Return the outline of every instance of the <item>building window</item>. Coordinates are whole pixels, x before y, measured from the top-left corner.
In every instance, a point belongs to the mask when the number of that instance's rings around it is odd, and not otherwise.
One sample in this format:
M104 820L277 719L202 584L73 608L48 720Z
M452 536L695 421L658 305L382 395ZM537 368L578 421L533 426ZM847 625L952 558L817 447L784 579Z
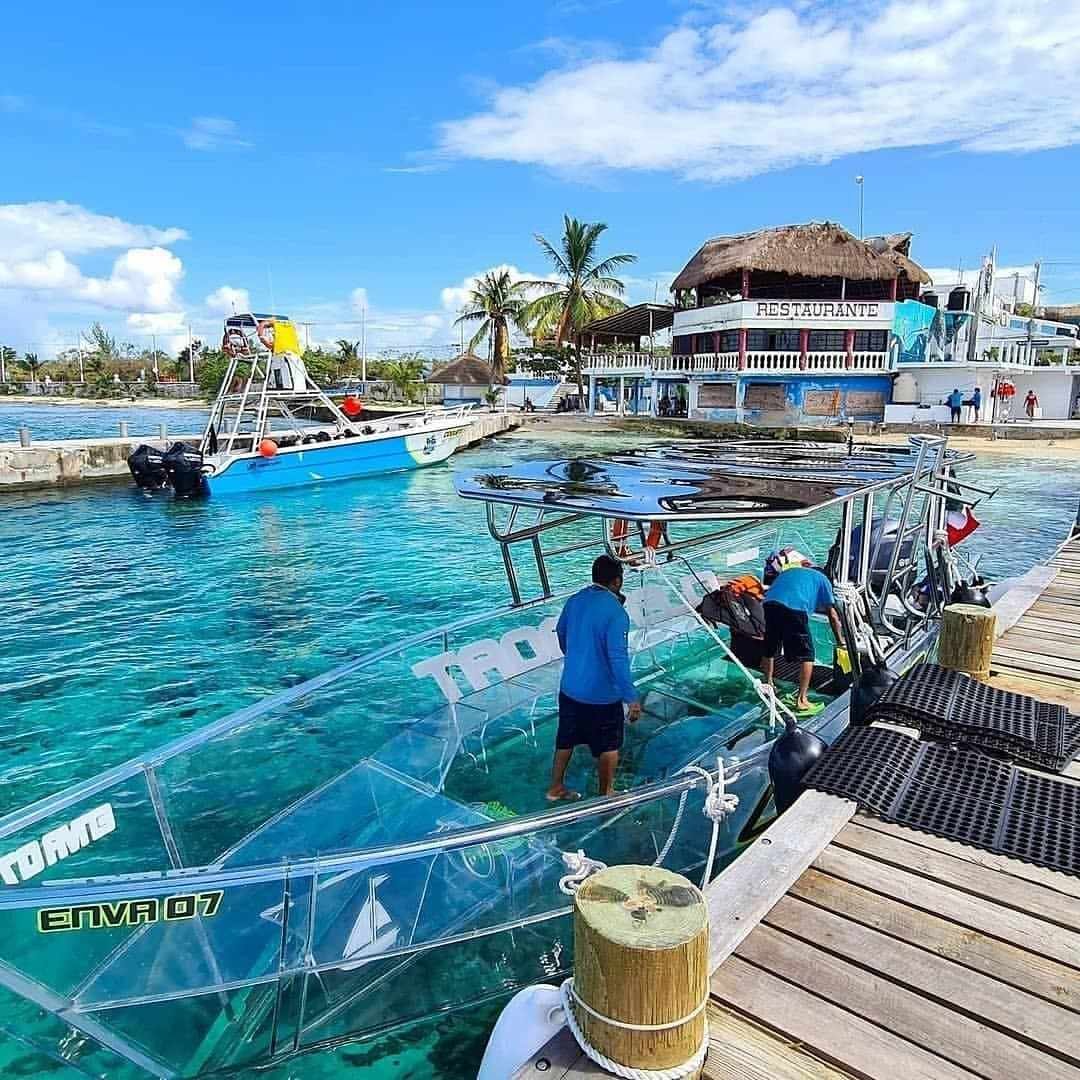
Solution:
M791 330L751 329L748 333L748 349L752 351L799 351L799 330Z
M701 334L695 335L695 342L694 353L711 353L715 351L715 334L710 333L708 334Z
M843 351L845 347L845 333L842 329L835 331L811 331L809 335L809 351L816 352Z
M733 353L738 351L739 345L738 339L739 337L737 329L730 331L725 331L718 334L718 342L717 351L723 353Z
M888 330L870 330L868 331L856 331L854 337L854 351L859 352L883 352L887 350L888 344Z
M672 351L674 355L691 355L693 346L693 335L683 335L674 337L672 343Z

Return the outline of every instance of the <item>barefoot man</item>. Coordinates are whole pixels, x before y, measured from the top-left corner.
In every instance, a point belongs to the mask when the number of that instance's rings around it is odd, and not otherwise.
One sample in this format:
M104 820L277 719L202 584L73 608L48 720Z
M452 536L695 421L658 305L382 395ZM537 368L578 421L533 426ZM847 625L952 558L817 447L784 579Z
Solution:
M631 676L627 643L629 619L622 605L623 568L617 560L602 554L592 565L592 584L572 596L565 605L555 629L565 658L559 694L559 721L551 782L546 797L550 802L579 799L581 794L566 787L563 780L576 745L587 744L597 762L600 795L614 794L614 778L624 735L624 702L632 724L641 716L641 704Z

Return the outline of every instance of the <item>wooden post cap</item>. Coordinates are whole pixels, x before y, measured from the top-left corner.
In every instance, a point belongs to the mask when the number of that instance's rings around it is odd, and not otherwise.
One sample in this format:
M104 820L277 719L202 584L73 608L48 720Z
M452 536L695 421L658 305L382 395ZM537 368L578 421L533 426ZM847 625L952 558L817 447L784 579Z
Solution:
M967 673L975 678L984 680L989 677L996 630L996 614L992 609L977 605L959 603L948 605L944 610L938 653L938 662L942 667Z
M610 1059L633 1068L662 1069L679 1065L691 1059L704 1038L706 1018L699 1006L708 996L708 916L703 894L687 878L655 866L612 866L588 878L576 891L574 906L575 960L575 990L579 999L598 1014L629 1025L666 1025L691 1017L678 1025L657 1030L639 1031L606 1023L580 1007L574 1011L587 1040Z

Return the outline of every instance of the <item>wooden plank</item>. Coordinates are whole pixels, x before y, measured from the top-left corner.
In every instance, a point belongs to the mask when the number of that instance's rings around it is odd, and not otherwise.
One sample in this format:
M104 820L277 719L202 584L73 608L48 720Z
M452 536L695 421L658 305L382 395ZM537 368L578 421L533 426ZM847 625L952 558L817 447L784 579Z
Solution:
M907 904L952 920L967 927L1052 958L1080 970L1080 935L1023 913L933 882L842 848L830 847L814 861L815 868L884 896L902 896Z
M1080 681L1080 667L1065 660L1048 659L1026 651L1017 650L1005 647L999 641L994 651L995 659L1000 657L1006 664L1026 670L1054 675L1061 678Z
M1015 624L1013 631L1038 635L1061 635L1070 639L1080 639L1080 619L1073 621L1046 618L1029 612Z
M806 990L733 956L712 976L713 995L723 1003L774 1030L812 1049L818 1056L864 1080L971 1080L973 1074Z
M1029 1060L1032 1047L1041 1058L1046 1048L1075 1067L1080 1064L1080 1014L1070 1011L913 944L906 943L837 914L788 896L772 909L764 924L803 942L808 948L825 951L930 1000L947 1010L956 1010L1007 1035L1009 1041L998 1048L988 1047L996 1056L1011 1057L1016 1065ZM1019 1056L1010 1044L1014 1039L1027 1045L1027 1051Z
M1019 651L1030 651L1045 658L1060 658L1069 662L1080 660L1080 641L1076 641L1062 635L1052 634L1039 634L1032 631L1026 631L1021 627L1015 627L999 640L994 651L1004 648Z
M812 1055L803 1048L711 1001L708 1011L710 1048L703 1075L706 1080L851 1080L852 1074L837 1069Z
M942 917L907 905L901 900L883 896L810 868L788 894L932 952L1067 1009L1080 1013L1080 982L1074 969L1032 952L972 930Z
M1080 689L1075 682L1037 673L1026 672L1007 665L999 658L995 658L988 684L1037 698L1043 701L1065 705L1073 711L1077 711L1080 706Z
M1018 621L1039 597L1046 586L1052 582L1059 572L1055 567L1035 566L1016 582L993 606L997 619L996 635L1000 636Z
M992 897L994 902L1076 931L1080 931L1080 905L1072 898L1032 882L1013 877L959 858L949 853L915 845L902 838L873 831L855 823L849 823L834 840L834 845L858 852L868 857L979 897Z
M1080 1071L978 1021L928 999L875 973L764 924L740 945L737 957L797 985L811 987L814 993L905 1040L987 1080L1010 1080L1030 1076L1046 1080L1080 1080Z
M815 791L807 791L730 865L721 872L705 890L710 926L710 971L715 970L730 954L856 812L856 803Z
M1009 875L1031 881L1063 894L1080 900L1080 878L1028 863L1006 856L963 844L956 841L921 832L898 824L883 821L860 813L853 819L853 823L867 829L906 840L908 843L942 852Z
M1028 614L1037 614L1041 612L1047 612L1069 620L1074 621L1077 617L1075 606L1058 602L1042 594L1029 610Z

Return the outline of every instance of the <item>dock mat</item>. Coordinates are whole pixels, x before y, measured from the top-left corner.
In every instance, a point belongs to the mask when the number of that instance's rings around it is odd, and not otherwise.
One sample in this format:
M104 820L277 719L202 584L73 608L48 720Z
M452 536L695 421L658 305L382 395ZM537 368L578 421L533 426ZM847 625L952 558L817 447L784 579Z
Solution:
M1080 717L1069 715L1067 708L996 688L934 664L926 663L917 665L889 687L867 711L867 719L893 722L918 728L929 737L949 742L964 742L982 749L999 752L1024 762L1054 771L1062 771L1080 750Z
M1073 875L1080 875L1080 783L1031 773L969 747L923 742L907 733L885 728L853 727L844 732L805 777L806 786L858 802L861 807L886 820Z

